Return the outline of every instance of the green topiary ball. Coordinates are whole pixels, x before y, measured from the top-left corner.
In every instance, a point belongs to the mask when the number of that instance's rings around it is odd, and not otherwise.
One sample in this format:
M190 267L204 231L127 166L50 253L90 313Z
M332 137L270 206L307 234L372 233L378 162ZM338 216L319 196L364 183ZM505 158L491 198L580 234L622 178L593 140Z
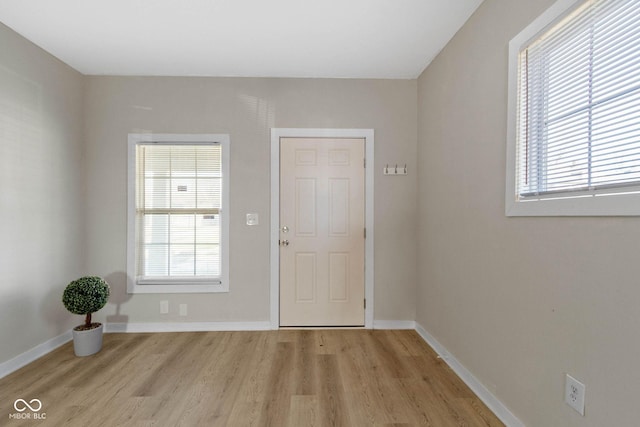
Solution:
M78 279L69 283L64 291L62 299L63 304L71 313L75 314L84 315L98 311L107 303L110 292L109 285L102 278L93 276L86 276Z

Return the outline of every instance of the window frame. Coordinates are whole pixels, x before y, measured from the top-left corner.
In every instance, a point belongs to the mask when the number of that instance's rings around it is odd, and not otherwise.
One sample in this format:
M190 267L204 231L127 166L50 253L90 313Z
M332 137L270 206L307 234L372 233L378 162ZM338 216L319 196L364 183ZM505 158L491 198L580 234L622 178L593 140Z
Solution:
M228 134L189 134L129 133L128 140L127 217L127 292L131 294L142 293L214 293L229 292L229 224L230 220L229 193L230 138ZM139 144L152 143L155 142L180 144L215 143L221 144L222 152L221 164L222 170L222 208L220 214L221 219L220 223L221 243L220 253L221 259L221 274L219 283L213 283L195 278L191 280L165 278L158 280L140 280L136 275L136 148Z
M584 4L586 0L559 0L510 41L509 46L508 71L507 129L505 211L505 216L633 216L640 215L640 188L636 187L620 188L610 192L596 192L589 194L577 194L570 191L528 199L519 199L517 182L518 152L517 124L518 116L518 63L521 50L577 8Z

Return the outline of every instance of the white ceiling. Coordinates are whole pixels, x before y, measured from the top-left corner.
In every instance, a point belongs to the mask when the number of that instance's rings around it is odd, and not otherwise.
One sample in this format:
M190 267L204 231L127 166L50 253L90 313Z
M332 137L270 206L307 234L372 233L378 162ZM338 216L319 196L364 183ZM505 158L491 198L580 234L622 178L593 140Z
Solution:
M90 75L140 75L282 77L376 78L411 79L417 77L478 7L482 0L31 0L0 0L0 21L82 73Z

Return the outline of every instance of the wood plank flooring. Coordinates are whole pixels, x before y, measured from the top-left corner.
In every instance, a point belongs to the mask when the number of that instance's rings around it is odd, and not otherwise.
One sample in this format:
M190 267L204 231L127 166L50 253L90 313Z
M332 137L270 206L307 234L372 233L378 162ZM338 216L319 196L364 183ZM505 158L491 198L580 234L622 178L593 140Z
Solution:
M102 352L80 359L73 355L72 343L68 343L20 370L0 380L0 425L19 426L265 426L288 427L315 426L499 426L503 425L413 330L280 330L253 332L213 332L134 334L105 334ZM26 400L39 399L42 403L41 415L46 414L45 420L9 419L9 414L16 413L13 404L19 398Z

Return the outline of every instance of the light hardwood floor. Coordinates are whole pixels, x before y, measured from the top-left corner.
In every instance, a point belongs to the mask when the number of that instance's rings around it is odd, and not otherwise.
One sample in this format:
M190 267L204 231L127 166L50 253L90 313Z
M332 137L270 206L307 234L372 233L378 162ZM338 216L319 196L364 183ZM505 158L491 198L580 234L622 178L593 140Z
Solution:
M213 332L134 334L105 334L103 351L93 356L78 358L73 355L72 343L68 343L20 370L0 380L0 425L21 426L274 426L278 427L325 426L499 426L503 425L414 331L382 330L280 330L253 332ZM12 420L7 415L16 412L13 405L17 398L41 400L46 420Z

